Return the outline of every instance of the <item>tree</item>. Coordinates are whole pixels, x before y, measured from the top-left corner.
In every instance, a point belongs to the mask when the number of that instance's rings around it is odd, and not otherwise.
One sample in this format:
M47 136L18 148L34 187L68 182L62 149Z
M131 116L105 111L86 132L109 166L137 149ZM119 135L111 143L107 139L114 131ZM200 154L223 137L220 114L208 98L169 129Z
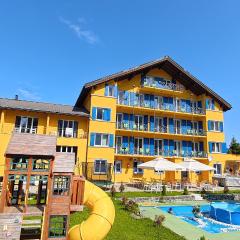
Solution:
M234 154L238 154L236 155L240 154L240 145L234 137L233 137L230 144L229 148L228 153Z

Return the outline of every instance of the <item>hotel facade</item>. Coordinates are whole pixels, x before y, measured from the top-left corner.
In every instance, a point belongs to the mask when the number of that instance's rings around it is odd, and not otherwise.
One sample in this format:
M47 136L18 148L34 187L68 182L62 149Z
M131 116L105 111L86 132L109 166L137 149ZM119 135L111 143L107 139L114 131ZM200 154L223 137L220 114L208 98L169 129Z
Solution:
M185 180L189 178L195 182L212 181L213 175L219 175L224 173L237 174L239 169L239 163L240 157L228 154L224 133L224 112L231 110L231 105L212 90L185 70L168 56L162 59L150 62L100 79L86 84L83 88L74 106L26 101L15 99L0 99L0 175L2 180L4 175L6 150L11 139L13 133L19 133L57 136L56 152L70 152L75 154L75 174L84 176L88 179L94 181L129 182L133 179L144 179L148 180L159 179L159 173L149 170L138 169L138 164L151 160L157 157L162 157L176 163L192 158L215 168L213 172L166 172L161 174L161 178L168 182ZM11 165L20 164L21 155L18 159L12 159Z

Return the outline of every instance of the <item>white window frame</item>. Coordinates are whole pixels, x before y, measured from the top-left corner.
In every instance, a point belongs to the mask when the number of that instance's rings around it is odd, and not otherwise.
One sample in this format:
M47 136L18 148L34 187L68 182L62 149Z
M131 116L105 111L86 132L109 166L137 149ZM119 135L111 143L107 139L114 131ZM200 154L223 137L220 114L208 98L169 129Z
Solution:
M108 147L109 145L109 134L101 133L96 133L94 141L94 146L100 147L98 146L103 147ZM97 135L100 135L100 139L101 137L100 141L101 141L100 145L98 144L96 144ZM107 136L107 143L105 146L103 143L103 137L104 135Z
M162 128L165 127L163 123L163 117L154 117L154 130L157 132L165 132L165 129ZM160 124L161 121L161 126Z
M163 152L163 139L154 139L154 155L157 156L161 156ZM157 153L156 155L155 148L157 144ZM161 143L162 148L160 150L160 146L159 148L160 144L158 143L162 142Z
M58 136L60 137L64 137L75 138L77 137L77 133L78 129L76 129L76 132L74 132L75 127L75 123L77 122L77 126L78 128L78 122L74 120L65 120L61 119L58 121L62 121L62 128L59 130L58 128ZM72 130L72 133L67 136L66 132L68 128L70 130ZM67 126L65 129L65 122L67 122ZM69 127L70 123L72 123L72 127Z
M222 164L220 163L217 163L213 164L213 166L215 170L214 171L214 175L221 175L222 173ZM219 168L217 167L220 166L220 173L218 173Z
M156 109L162 109L163 105L163 97L161 96L154 96L154 105ZM157 107L155 106L156 104L157 102Z
M108 90L106 94L108 97L114 97L115 87L115 85L108 85ZM110 95L110 93L111 93L111 94Z
M20 124L19 126L15 126L15 131L17 132L24 133L28 133L28 129L29 131L29 133L34 134L38 133L37 132L37 128L38 126L35 128L33 127L34 119L38 119L37 118L28 116L17 116L20 117ZM28 123L30 118L31 120L31 126L29 130L28 125ZM26 121L24 126L23 121L24 120Z
M100 175L103 174L103 175L107 173L108 170L107 167L108 169L107 160L103 159L95 159L94 162L94 174ZM96 171L96 162L99 161L100 163L100 171ZM103 163L106 164L106 171L101 171L101 166Z
M96 120L98 120L103 121L104 119L104 113L105 109L103 108L97 107L96 110ZM102 118L98 118L98 111L102 110L100 111L102 111Z
M221 153L222 151L222 143L220 142L213 142L212 145L212 153Z
M207 103L209 104L206 104L206 109L208 110L212 110L212 109L214 105L212 99L209 98L205 99L209 102ZM208 107L207 109L207 105L208 105Z
M114 163L114 172L115 174L119 174L122 173L122 161L120 160L115 160ZM120 169L118 172L116 165L117 166L118 165L119 163Z
M117 113L116 118L116 125L117 129L121 129L123 126L123 113Z
M134 153L135 151L135 142L137 139L137 153L134 154L140 154L140 149L142 149L142 153L143 152L144 146L144 139L139 137L135 137L137 138L134 138ZM140 143L139 145L140 141L140 139L142 143L142 147L140 148Z
M115 148L115 152L117 153L121 153L123 139L122 136L116 136L115 139L115 146L116 144ZM120 139L120 143L118 143L118 139Z
M174 133L177 134L181 134L182 132L182 123L181 119L176 119L172 120L174 121ZM179 128L177 127L177 123L179 123Z
M136 129L133 130L140 130L140 127L141 125L143 130L144 128L144 116L142 115L134 115L134 124L136 125ZM142 120L142 124L140 124L140 118Z
M174 151L175 151L177 156L181 156L182 152L182 141L175 140L174 143Z

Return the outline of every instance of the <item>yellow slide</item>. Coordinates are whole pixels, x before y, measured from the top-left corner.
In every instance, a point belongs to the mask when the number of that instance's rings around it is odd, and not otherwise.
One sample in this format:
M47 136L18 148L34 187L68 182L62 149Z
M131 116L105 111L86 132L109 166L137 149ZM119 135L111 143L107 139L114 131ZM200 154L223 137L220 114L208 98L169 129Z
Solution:
M115 216L115 209L113 203L111 199L105 192L95 185L89 182L90 181L85 181L84 198L83 205L87 206L91 211L91 213L88 219L80 224L73 227L69 230L68 237L69 240L100 240L104 239L110 230L113 224Z

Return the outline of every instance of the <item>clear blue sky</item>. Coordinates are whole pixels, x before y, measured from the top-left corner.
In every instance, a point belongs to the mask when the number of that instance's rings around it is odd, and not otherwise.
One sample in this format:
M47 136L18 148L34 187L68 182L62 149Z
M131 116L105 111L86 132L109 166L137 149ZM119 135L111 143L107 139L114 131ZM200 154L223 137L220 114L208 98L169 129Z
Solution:
M227 142L233 135L240 140L240 93L239 73L240 67L240 13L239 15L240 1L208 0L195 1L191 0L172 0L167 1L159 0L115 0L91 0L85 1L75 0L32 0L16 1L2 0L0 6L0 96L12 98L16 93L23 99L72 104L74 103L84 83L108 74L113 73L163 56L169 55L185 68L231 103L234 108L225 114L225 127Z

